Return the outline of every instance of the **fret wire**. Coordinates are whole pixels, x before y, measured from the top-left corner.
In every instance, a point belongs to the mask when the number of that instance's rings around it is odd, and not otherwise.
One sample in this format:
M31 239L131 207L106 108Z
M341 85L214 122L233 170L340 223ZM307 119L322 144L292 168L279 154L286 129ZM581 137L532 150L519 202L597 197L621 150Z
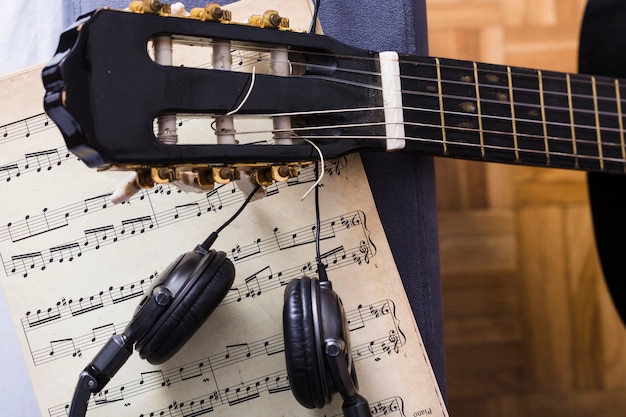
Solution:
M430 93L423 91L402 90L402 94L414 95L426 97L431 97L435 95L435 93ZM524 102L517 102L516 105L525 106L531 108L541 108L540 104ZM569 107L545 106L545 110L569 111ZM457 96L448 94L443 96L443 98L449 98L462 100L466 100L468 96ZM503 102L496 100L482 98L483 103L499 104L503 104ZM573 109L578 113L592 114L594 110L578 109ZM617 113L602 111L598 113L603 116L617 116ZM524 92L537 92L536 90L532 90L514 87L515 91ZM555 92L548 92L544 91L544 94L557 95L567 98L567 94L563 94ZM592 98L589 96L584 96L572 94L572 98ZM484 84L480 84L481 87L504 88L504 87L495 86ZM589 128L595 129L595 126L589 126ZM450 84L450 82L442 81L444 83ZM463 84L468 85L468 83L464 83ZM462 83L454 82L458 84Z
M600 165L601 170L604 170L604 165L602 143L601 130L600 125L600 121L598 109L597 90L596 81L595 77L591 77L592 84L593 100L595 116L596 129L596 133L598 148L599 159Z
M620 141L622 154L622 158L626 159L626 152L625 143L624 130L622 112L621 99L620 84L618 79L615 79L615 87L617 103L618 117L618 122L620 133ZM626 163L624 168L626 172Z
M517 131L517 126L515 112L514 97L512 81L512 76L511 67L507 65L507 73L509 93L509 98L511 114L512 130L514 143L515 159L516 163L520 161L518 140Z
M571 83L571 78L569 72L566 76L568 97L569 114L570 116L571 131L573 150L575 157L575 167L578 168L579 166L578 161L578 157L576 137L576 132L574 114L572 94Z
M484 137L482 116L480 94L479 81L477 63L473 62L474 79L477 108L478 119L479 133L480 144L481 150L481 156L484 160L485 156Z
M282 113L270 114L265 116L288 116L292 115L299 116L317 114L324 114L357 111L379 111L384 109L381 107L371 107L371 108L337 109L321 111L305 112ZM306 131L312 128L321 129L360 127L367 124L364 123L354 123L352 124L309 126L299 128L293 127L287 131ZM434 109L406 106L401 106L405 111L426 112L435 112L440 113L440 109ZM517 132L517 136L538 139L543 139L543 136ZM509 117L490 115L486 118L497 120L510 120ZM254 134L267 133L267 131L238 131L238 134ZM569 139L548 135L548 139L552 141L569 141ZM492 131L488 130L484 133L504 134L511 135L511 132L505 131ZM559 126L561 127L568 126L571 124L557 123L550 123L551 126ZM466 113L450 111L446 111L447 114L462 115L466 115ZM516 120L523 121L530 123L541 123L537 121L517 118ZM384 125L384 121L379 122L370 122L366 125ZM617 132L618 130L604 127L603 130L607 132ZM620 144L608 142L605 146L620 146ZM441 129L442 125L427 125L430 127ZM593 127L576 125L575 128L591 128ZM577 142L586 143L592 143L586 140L580 140ZM273 130L270 132L281 132L281 130ZM447 129L453 129L450 125ZM520 151L527 151L520 148ZM597 142L594 139L593 143Z
M538 76L540 101L541 113L543 129L544 139L544 144L546 155L547 161L547 165L550 165L550 153L548 143L548 138L546 117L545 108L543 82L542 71L537 71Z
M365 138L361 135L343 135L339 136L331 135L313 135L309 136L299 136L299 138L304 138L313 140L320 139L329 139L333 140L340 139L359 139L368 140L370 139L385 140L386 136L369 136ZM419 137L406 137L407 140L411 141L427 143L439 143L438 139L428 139ZM479 144L463 142L457 142L451 141L448 143L452 145L463 146L469 148L476 148L480 146ZM487 149L496 150L510 150L510 148L497 145L485 145ZM562 152L550 151L550 154L556 156L571 157L574 155ZM529 149L524 152L531 154L545 155L545 151ZM599 157L595 156L591 156L580 155L581 160L599 160ZM625 161L620 158L612 158L608 157L604 160L615 162L624 163ZM418 126L433 127L433 126L426 124L404 122L405 124ZM450 127L451 129L460 130L476 130L472 129Z
M443 145L443 151L444 155L448 155L447 138L445 119L445 112L443 100L442 87L442 80L441 73L440 62L439 58L435 58L437 66L437 78L440 112L440 116L442 133Z
M608 77L604 77L599 84L607 83L607 85L611 85L613 77ZM458 69L465 69L461 66L458 66L449 64L447 65L442 65L443 68ZM528 77L529 75L525 73L512 71L512 75L517 76L524 77ZM502 70L491 70L491 72L498 74L505 75L504 65ZM587 82L584 75L580 74L572 74L575 76L579 76L581 80L574 80L577 81ZM416 62L407 60L400 60L400 64L412 64ZM547 80L553 79L557 80L559 79L551 76L543 76ZM423 65L428 66L433 65L425 62L419 62ZM449 62L454 63L455 60L451 59L444 59ZM527 69L519 67L519 69ZM513 67L513 69L518 69L518 68ZM458 62L464 62L463 60ZM610 82L607 78L611 80Z
M333 68L333 70L338 71L350 72L367 75L381 75L375 74L370 71L365 71L353 69ZM441 59L433 57L432 59L436 62L435 66L440 68L461 69L465 68L449 64L445 65L441 65ZM612 85L614 77L603 77L597 85ZM404 75L400 78L429 81L436 81L429 78ZM373 58L355 57L340 54L332 56L347 58L357 58L360 60L376 60L379 58ZM530 75L523 73L515 72L513 66L512 71L513 76L527 77ZM404 59L400 59L399 64L415 64L415 61ZM504 75L506 72L504 65L502 70L491 70L491 72ZM583 75L575 74L571 75L582 77L575 82L587 82ZM463 82L447 80L441 82L460 84L468 84ZM545 74L543 76L545 80L555 79L559 79ZM433 64L426 62L419 62L419 64L426 66L433 66ZM574 94L573 97L590 98L587 96ZM301 52L311 54L311 51L299 51L295 50L291 52ZM330 54L316 53L315 55L325 56ZM565 94L554 92L550 92L550 94L559 95ZM600 100L612 100L609 98L599 97ZM455 61L447 58L443 61L453 62ZM521 89L519 90L532 91L527 89ZM318 67L325 68L323 65ZM431 58L429 57L421 57L424 58ZM370 87L375 89L375 86ZM486 86L482 84L480 86Z

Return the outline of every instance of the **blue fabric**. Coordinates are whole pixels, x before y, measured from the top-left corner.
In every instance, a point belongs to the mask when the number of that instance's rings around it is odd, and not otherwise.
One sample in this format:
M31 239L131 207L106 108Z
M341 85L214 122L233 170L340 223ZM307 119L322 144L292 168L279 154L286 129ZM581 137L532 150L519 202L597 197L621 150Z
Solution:
M446 397L443 324L439 262L437 217L433 160L429 156L401 153L395 154L366 154L362 156L368 178L390 246L442 393ZM322 0L319 17L325 34L351 45L377 51L391 50L399 52L427 55L427 33L425 0ZM128 6L128 1L110 0L65 0L67 4L66 23L70 23L77 16L104 5L122 8ZM190 0L184 2L188 10L192 7L203 6L207 1ZM220 1L224 5L232 1Z

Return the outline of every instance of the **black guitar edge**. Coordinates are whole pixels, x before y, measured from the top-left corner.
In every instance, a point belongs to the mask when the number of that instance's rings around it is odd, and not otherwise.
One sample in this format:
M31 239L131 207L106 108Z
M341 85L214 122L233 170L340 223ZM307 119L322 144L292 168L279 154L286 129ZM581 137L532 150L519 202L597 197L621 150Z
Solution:
M588 173L588 184L597 248L608 289L623 323L626 324L626 216L626 175L618 175L602 173ZM584 73L626 78L626 4L623 0L589 0L586 9L581 30L579 56L579 72Z

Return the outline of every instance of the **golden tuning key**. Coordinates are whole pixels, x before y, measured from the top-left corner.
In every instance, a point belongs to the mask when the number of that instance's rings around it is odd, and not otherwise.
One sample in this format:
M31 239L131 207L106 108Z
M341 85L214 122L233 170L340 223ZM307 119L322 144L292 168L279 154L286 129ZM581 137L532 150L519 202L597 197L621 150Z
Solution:
M136 1L131 1L128 7L129 10L137 13L160 14L171 14L171 4L163 3L159 0L138 0Z
M281 17L277 11L273 10L268 10L262 15L253 15L249 18L248 23L249 25L261 28L267 28L284 30L289 29L289 19L285 17Z
M230 22L232 19L232 13L228 10L222 9L219 4L213 3L207 3L204 8L193 8L190 12L190 17L200 20L205 21L218 21L222 23Z

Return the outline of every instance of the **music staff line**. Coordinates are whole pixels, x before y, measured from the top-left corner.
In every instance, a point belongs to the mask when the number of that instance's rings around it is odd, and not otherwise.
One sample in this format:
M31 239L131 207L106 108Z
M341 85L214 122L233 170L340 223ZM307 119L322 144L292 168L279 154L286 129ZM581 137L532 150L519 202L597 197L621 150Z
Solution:
M1 259L7 276L21 273L24 278L28 276L30 270L46 270L48 264L56 262L61 263L66 259L70 262L88 252L99 249L104 246L139 235L151 230L156 230L199 215L205 207L207 211L213 210L209 203L202 201L202 206L199 202L193 203L191 213L189 213L189 205L179 206L156 213L123 220L119 225L112 224L84 230L84 237L44 250L15 255L11 255L10 261ZM246 257L260 254L260 245L262 241L273 241L260 239L244 247L244 255L241 254L241 247L234 247L230 254L232 260L236 262ZM291 232L292 237L282 238L282 247L289 248L303 243L298 243L298 232ZM225 202L229 205L240 203L243 198L241 193L227 193L221 202ZM278 248L264 253L270 253L276 250L281 250L281 238L278 233L278 229L274 230L274 239ZM311 234L305 239L305 243L313 242ZM293 240L293 245L287 242ZM350 229L349 225L344 228ZM342 219L338 218L341 224Z
M123 285L117 288L111 287L106 291L102 290L96 294L69 300L62 299L46 309L38 309L26 312L25 316L21 318L22 327L28 339L29 333L43 327L122 303L126 301L130 301L144 296L157 276L156 272L149 277L148 281L142 280ZM286 269L273 274L270 266L263 267L260 271L241 280L238 279L222 302L223 305L259 297L264 293L281 288L293 279L298 278L307 273L316 273L315 262L310 261L302 265ZM368 251L361 246L347 251L353 255L348 256L342 245L322 255L322 261L329 271L352 264L363 265L359 254Z
M95 214L105 209L117 206L112 203L110 198L113 192L108 192L100 195L90 197L57 209L49 209L46 207L41 210L41 213L33 215L27 214L21 220L11 221L7 223L6 227L0 228L0 242L9 240L14 243L52 231L69 225L69 221L89 215ZM159 195L166 196L182 193L181 190L168 184L163 184L149 190L143 189L133 196L127 201L121 204L121 206L131 206L135 203L143 201L150 201L151 196Z
M173 401L167 408L162 409L140 414L139 417L157 416L182 417L198 417L210 413L214 411L214 407L205 407L206 396L202 396L188 401L189 402L179 404L177 401ZM395 417L407 417L404 413L404 400L400 397L396 396L376 401L375 403L370 403L370 410L373 417L380 417L384 416ZM209 395L210 401L217 396L217 392ZM344 413L337 413L331 417L342 417Z
M48 118L46 113L42 112L25 118L20 120L14 121L0 126L0 145L8 143L14 140L23 139L28 139L34 134L56 127L56 125Z
M40 309L26 312L25 316L20 319L24 332L27 333L38 329L50 324L61 322L61 321L99 310L106 307L115 305L142 297L151 286L158 275L156 271L147 278L127 284L115 288L111 286L105 291L103 290L95 294L89 296L66 300L65 298L57 301L55 305L44 310Z
M78 161L78 158L72 156L65 146L48 149L24 154L24 158L19 160L6 163L0 166L0 181L11 182L18 178L22 178L25 174L45 172L50 171L55 167L61 166L65 161L74 160Z
M107 388L107 390L93 396L90 402L90 408L100 406L119 401L126 401L130 398L163 388L168 388L175 384L183 383L192 380L197 380L217 386L215 371L259 357L276 355L284 352L283 336L279 334L250 343L227 345L223 351L170 369L141 372L140 378ZM404 346L406 339L398 337L397 327L388 331L389 334L352 347L355 362L371 358L378 362L386 355L399 354L400 347ZM63 404L49 409L53 412L64 409ZM285 382L288 386L286 372L281 370L280 373L285 372ZM234 401L229 401L227 405L235 405ZM261 380L269 381L265 375ZM228 395L228 387L224 393ZM239 396L237 403L241 402Z
M6 226L0 229L0 242L9 240L15 243L69 225L69 221L114 206L110 199L112 192L103 194L85 199L60 208L54 209L43 208L41 213L33 215L27 214L21 219L8 222ZM224 207L239 201L232 198L228 193L236 193L236 188L233 183L229 188L221 185L210 191L204 193L204 197L186 204L176 206L171 210L176 218L189 218L201 215L204 210L208 212L220 210ZM141 201L149 201L151 196L158 195L166 196L181 193L181 190L168 184L156 186L152 189L143 189L124 203L130 205L134 202ZM291 179L287 182L288 186L313 181L312 171L308 170L299 179ZM266 188L269 195L277 194L282 185L275 184ZM1 174L6 167L0 167Z
M0 229L0 242L6 241L10 241L14 243L21 241L64 227L69 226L71 220L97 213L105 209L115 206L110 199L112 192L108 192L79 201L60 208L54 209L43 208L40 213L35 215L27 214L20 220L8 222L6 226ZM181 190L167 184L164 185L160 185L149 191L144 189L132 197L128 201L120 204L129 206L139 201L149 200L151 195L169 195L173 193L181 193Z
M47 346L44 347L34 348L37 344L36 337L27 332L26 335L34 366L38 366L68 357L81 357L83 352L96 348L100 345L99 342L102 338L106 339L119 331L123 331L126 326L127 322L120 323L110 323L93 328L89 332L79 336L65 337L47 342ZM360 306L356 309L346 313L346 317L349 323L349 328L355 331L365 327L367 321L385 316L392 312L389 308L394 306L389 301L381 302L377 305L372 304L367 307L369 314L363 312L363 306ZM234 300L224 300L219 306L225 305ZM391 316L394 321L394 316Z

